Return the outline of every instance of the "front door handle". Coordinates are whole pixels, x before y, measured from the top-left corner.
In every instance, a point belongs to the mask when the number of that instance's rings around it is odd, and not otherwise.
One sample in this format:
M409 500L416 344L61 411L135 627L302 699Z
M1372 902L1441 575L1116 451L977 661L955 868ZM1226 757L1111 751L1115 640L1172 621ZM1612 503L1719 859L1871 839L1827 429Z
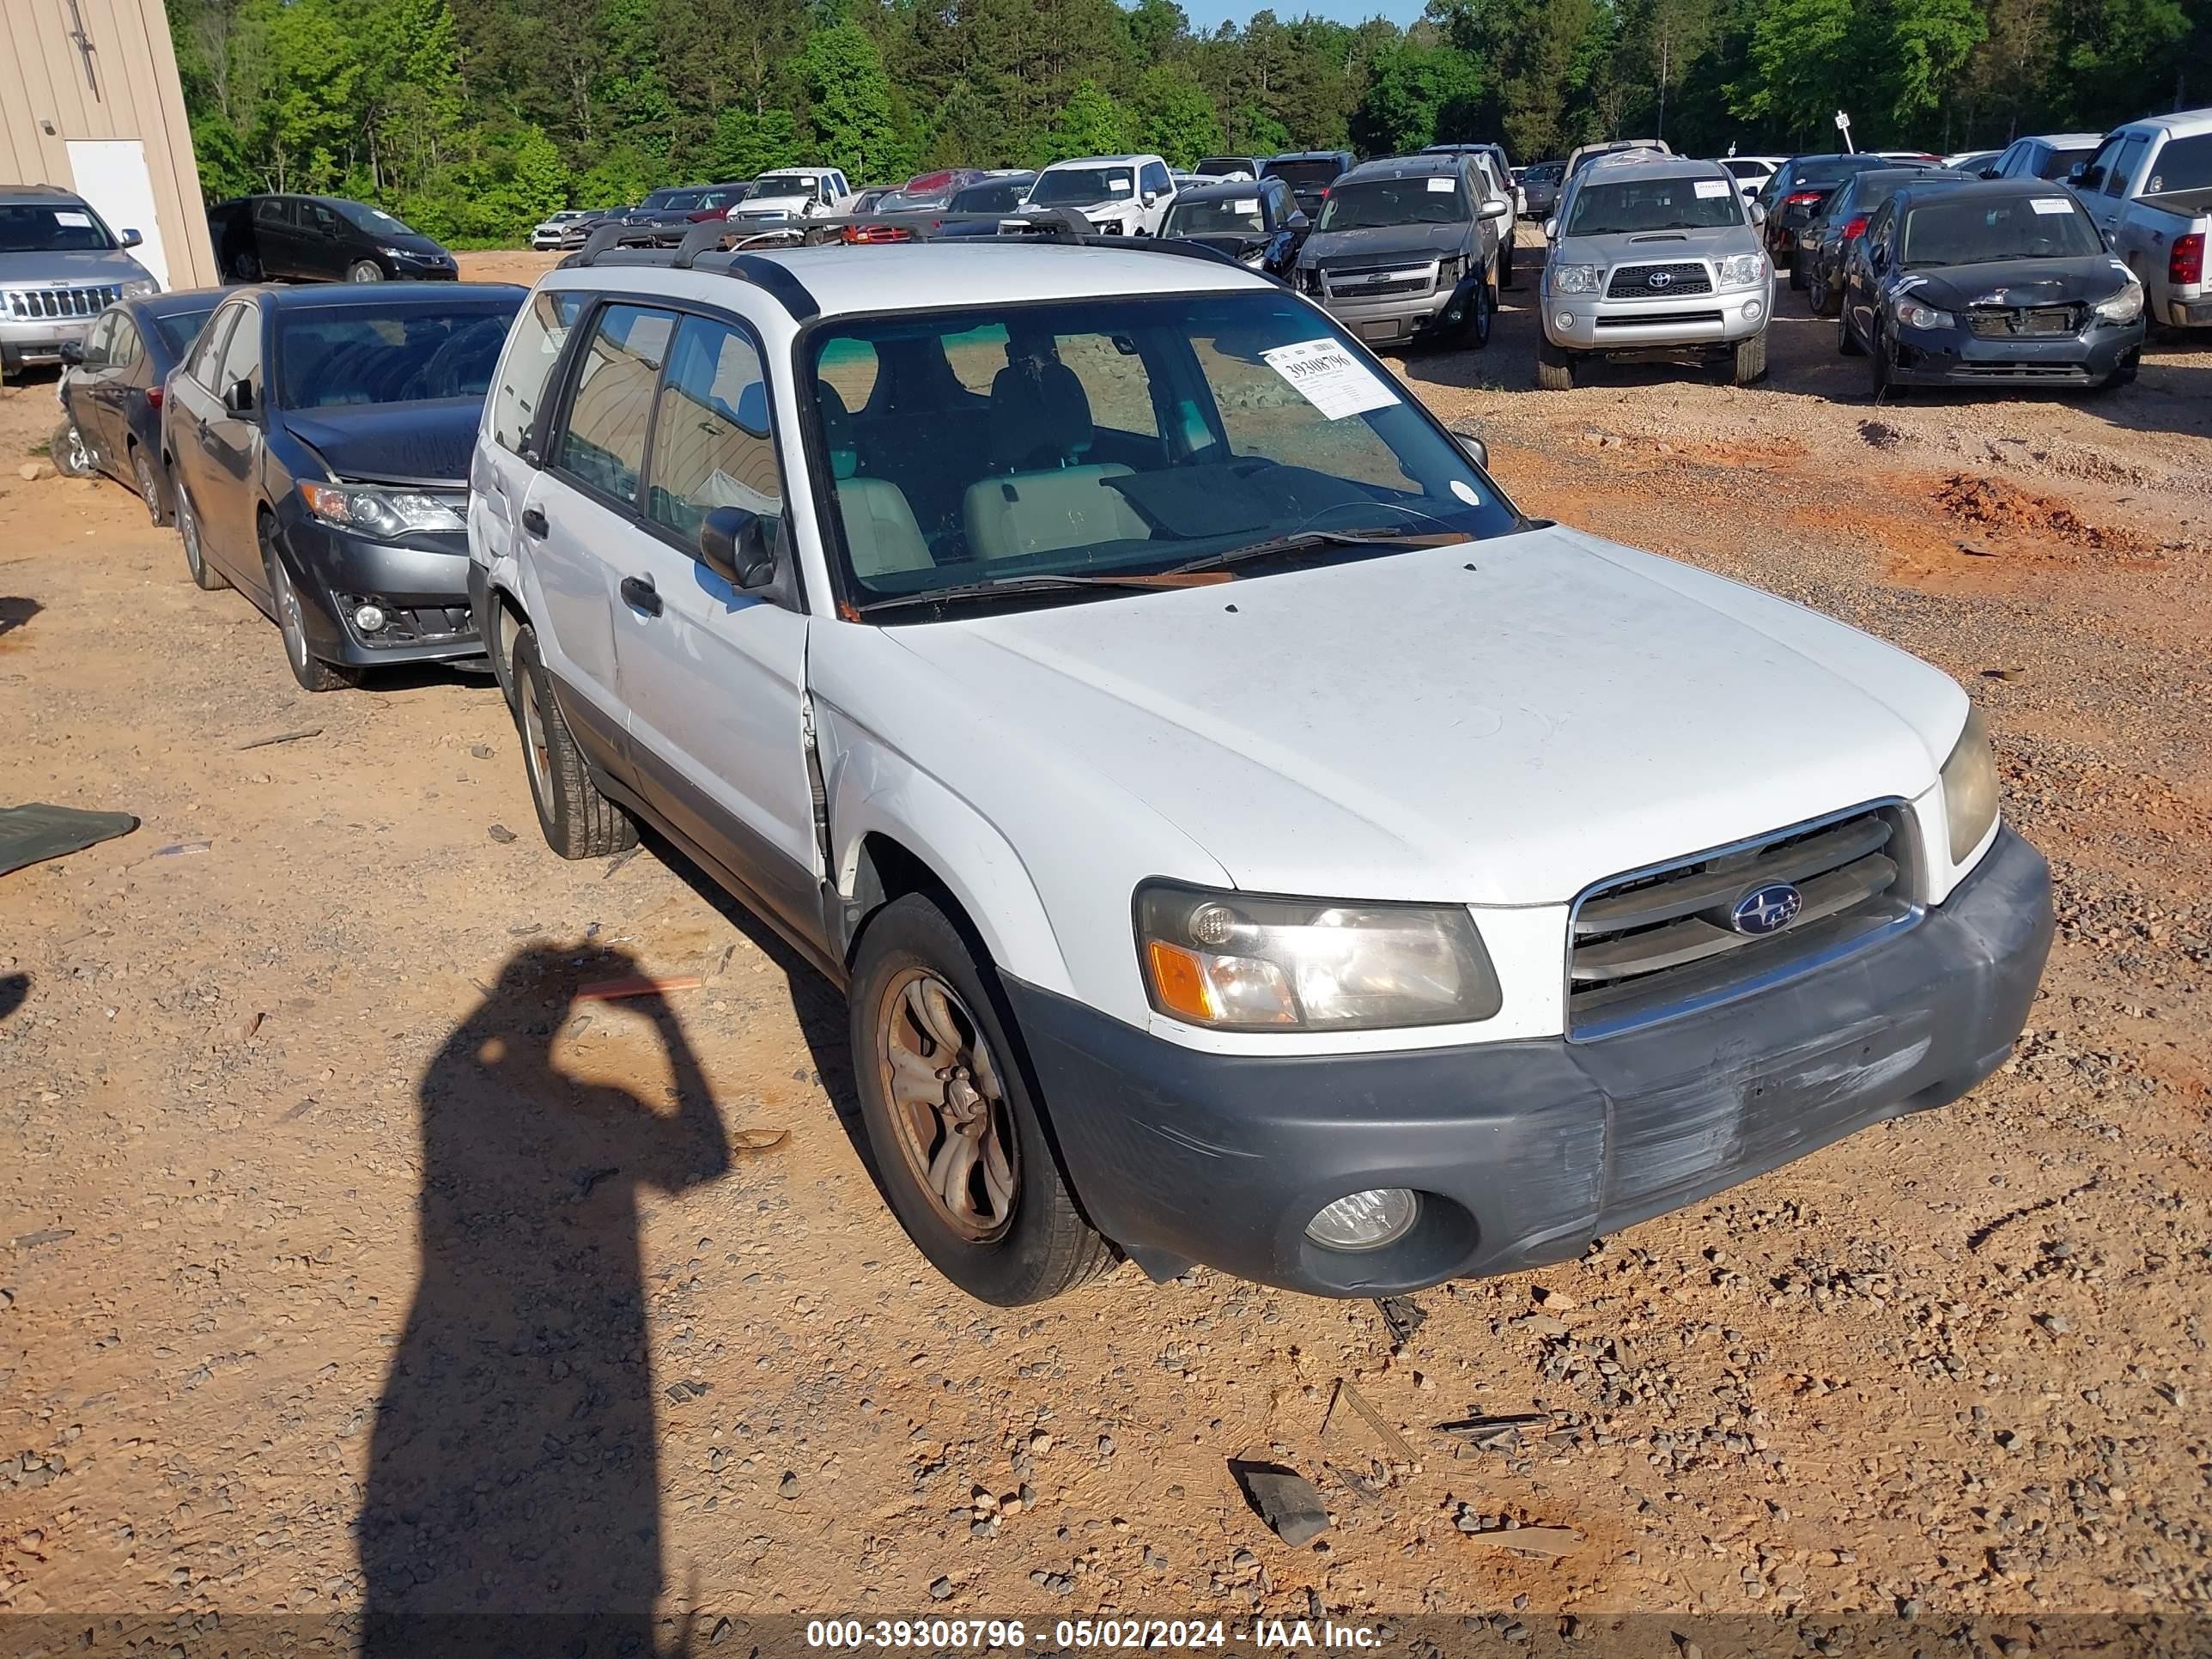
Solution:
M663 613L663 603L651 575L623 578L618 589L624 602L645 615L658 617Z
M543 538L549 534L550 527L547 519L541 508L532 506L525 507L520 515L520 522L524 530L535 538Z

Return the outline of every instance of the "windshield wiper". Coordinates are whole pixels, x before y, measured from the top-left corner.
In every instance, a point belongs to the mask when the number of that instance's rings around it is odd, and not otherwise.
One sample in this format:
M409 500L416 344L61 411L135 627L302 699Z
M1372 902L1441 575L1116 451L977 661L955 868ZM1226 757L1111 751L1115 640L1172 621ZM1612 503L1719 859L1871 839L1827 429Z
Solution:
M1172 577L1224 572L1228 567L1266 557L1328 547L1376 547L1404 548L1437 547L1472 542L1475 538L1461 532L1402 532L1312 530L1298 532L1209 556L1170 569L1163 574Z
M1045 574L969 582L873 600L854 608L854 615L862 616L902 608L1043 592L1106 587L1137 589L1170 589L1207 586L1232 580L1225 572L1180 568L1164 572L1091 574Z

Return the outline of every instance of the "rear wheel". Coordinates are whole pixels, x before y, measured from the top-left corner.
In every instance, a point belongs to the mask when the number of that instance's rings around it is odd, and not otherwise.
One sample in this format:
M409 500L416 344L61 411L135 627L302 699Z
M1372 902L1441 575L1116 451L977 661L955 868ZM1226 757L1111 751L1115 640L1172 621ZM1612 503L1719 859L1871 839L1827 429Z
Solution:
M1097 1277L1115 1263L1111 1248L1082 1216L1064 1179L1025 1075L1008 1012L989 968L940 907L916 892L895 900L870 921L859 945L851 1000L851 1039L862 1113L878 1170L896 1216L918 1249L955 1285L980 1301L1005 1307L1041 1302Z
M1809 276L1808 289L1809 308L1816 317L1835 314L1835 296L1824 266L1816 263Z
M623 851L636 844L639 832L629 815L596 787L555 696L533 629L526 624L517 633L512 662L516 711L529 782L541 830L550 848L566 860L583 860Z
M239 249L233 253L228 263L229 273L234 280L240 283L257 283L261 280L264 273L257 255L250 249Z
M1516 250L1514 243L1508 240L1501 254L1499 281L1503 288L1510 289L1516 286L1514 261Z
M354 686L359 683L360 671L353 666L329 663L313 655L305 621L305 604L276 545L271 521L264 517L260 522L259 535L265 572L289 665L296 682L303 690L318 693Z
M348 269L347 280L356 283L379 282L385 278L385 271L375 261L362 258L353 263Z
M65 416L57 427L49 441L49 453L56 471L64 477L78 478L89 477L94 470L90 453L74 420Z
M1747 386L1764 378L1767 372L1766 350L1767 335L1763 330L1760 333L1735 343L1733 349L1731 367L1731 380L1736 386Z
M1576 383L1577 373L1573 354L1553 343L1547 337L1540 336L1536 349L1535 384L1539 390L1562 391L1572 389Z

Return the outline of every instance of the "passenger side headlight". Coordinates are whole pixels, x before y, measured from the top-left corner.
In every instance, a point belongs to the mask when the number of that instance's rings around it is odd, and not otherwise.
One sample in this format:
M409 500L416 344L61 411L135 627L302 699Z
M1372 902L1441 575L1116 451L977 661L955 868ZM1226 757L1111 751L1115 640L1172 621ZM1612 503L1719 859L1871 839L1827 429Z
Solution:
M1950 328L1955 326L1955 319L1951 313L1935 308L1908 299L1899 302L1895 309L1898 320L1905 326L1926 330Z
M2139 280L2130 275L2128 285L2120 293L2094 306L2095 316L2106 321L2121 324L2132 322L2142 314L2144 305L2144 290Z
M1549 268L1548 277L1552 292L1555 294L1595 294L1598 292L1604 267L1593 264L1555 264Z
M1438 262L1438 285L1455 285L1467 271L1468 265L1468 258L1463 254L1443 257Z
M121 295L125 298L149 297L161 292L159 282L151 276L127 281L121 285Z
M432 496L415 491L390 491L355 485L336 485L302 481L296 487L311 513L323 522L380 539L410 532L465 531L465 522L449 506Z
M1191 1024L1216 1029L1291 1030L1383 1029L1475 1021L1491 1018L1502 1006L1500 987L1471 917L1462 908L1262 897L1154 884L1139 890L1136 906L1137 944L1151 1002L1158 1011Z
M1717 261L1715 265L1717 285L1722 289L1734 289L1754 286L1766 279L1765 257L1763 253L1754 252L1734 256Z
M1941 774L1952 865L1958 866L1982 842L1999 814L1999 787L1994 753L1980 711L1973 709Z

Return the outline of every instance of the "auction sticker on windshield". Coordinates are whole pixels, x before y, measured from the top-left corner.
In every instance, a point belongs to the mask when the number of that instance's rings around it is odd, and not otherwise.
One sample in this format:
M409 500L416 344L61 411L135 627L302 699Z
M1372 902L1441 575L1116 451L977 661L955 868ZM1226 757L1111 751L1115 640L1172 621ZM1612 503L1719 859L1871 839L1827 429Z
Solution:
M2044 216L2066 215L2071 212L2071 204L2067 198L2031 198L2031 207L2035 214Z
M1328 418L1335 420L1398 404L1396 394L1334 340L1317 339L1263 350L1261 357L1279 375Z
M1454 182L1450 178L1437 176L1429 178L1426 182L1426 189L1432 192L1449 192L1454 189Z
M1725 197L1731 188L1730 181L1720 179L1699 179L1693 182L1694 196L1698 198L1718 198Z

